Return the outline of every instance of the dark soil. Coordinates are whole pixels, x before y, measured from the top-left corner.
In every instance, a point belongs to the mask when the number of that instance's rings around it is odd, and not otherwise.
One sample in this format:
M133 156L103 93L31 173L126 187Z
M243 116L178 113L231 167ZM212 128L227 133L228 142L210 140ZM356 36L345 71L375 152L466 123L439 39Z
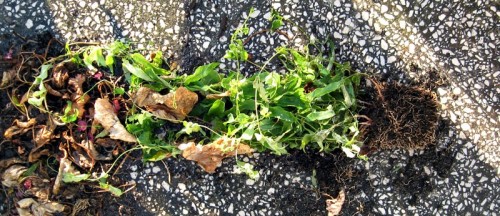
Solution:
M418 87L411 87L393 82L389 83L380 83L374 80L368 80L364 91L361 95L360 100L365 102L360 114L366 116L368 120L364 123L367 125L364 129L367 146L368 149L392 149L396 148L413 149L422 149L434 142L439 117L438 108L438 103L435 94L428 90Z

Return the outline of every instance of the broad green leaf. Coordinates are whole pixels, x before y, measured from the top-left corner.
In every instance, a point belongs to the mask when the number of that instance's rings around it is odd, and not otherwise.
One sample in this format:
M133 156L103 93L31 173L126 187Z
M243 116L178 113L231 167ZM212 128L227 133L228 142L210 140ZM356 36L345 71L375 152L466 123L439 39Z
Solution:
M285 95L281 97L280 98L277 102L277 105L283 107L295 107L299 109L304 109L307 107L306 100L299 95L299 93L296 93L292 95Z
M212 116L218 117L220 118L224 116L225 108L225 102L221 99L219 99L215 101L210 108L207 113L207 117L214 117Z
M114 74L114 55L111 53L109 53L106 55L105 62L106 67L108 67L111 73Z
M149 81L154 81L152 78L147 75L146 74L142 69L131 64L130 64L128 60L124 59L121 60L123 61L122 63L124 71L130 73L144 80Z
M312 112L307 115L307 119L310 121L317 121L321 120L328 119L332 118L335 114L336 113L332 110L327 110L329 111L322 111Z
M273 107L270 107L269 109L271 113L271 115L270 116L281 120L291 122L295 122L296 120L295 116L291 113L287 111L281 107L277 106Z
M106 66L106 61L103 55L102 48L97 48L96 50L95 48L96 55L95 53L96 57L96 61L98 66Z
M313 100L323 96L339 89L343 83L343 80L336 82L328 84L328 85L322 88L318 88L316 89L312 92L307 95L311 100Z
M220 78L218 73L215 69L219 66L219 63L212 63L210 64L201 66L196 69L194 73L186 77L184 81L184 85L188 85L192 83L197 82L203 79L205 79L201 82L206 85L211 84L215 82L219 82Z
M271 31L275 31L280 28L283 24L283 18L276 10L272 9L272 14L271 21L272 19L271 27Z
M61 121L65 123L70 123L76 121L78 117L78 110L76 109L72 109L72 103L71 101L67 101L66 100L67 104L64 110L63 116L60 117Z
M301 141L301 144L300 149L303 149L301 150L305 149L306 145L310 143L314 138L314 135L310 134L305 134L307 135L304 135Z
M157 67L161 67L163 63L163 53L161 51L157 51L155 54L155 55L152 61L152 64L156 66Z

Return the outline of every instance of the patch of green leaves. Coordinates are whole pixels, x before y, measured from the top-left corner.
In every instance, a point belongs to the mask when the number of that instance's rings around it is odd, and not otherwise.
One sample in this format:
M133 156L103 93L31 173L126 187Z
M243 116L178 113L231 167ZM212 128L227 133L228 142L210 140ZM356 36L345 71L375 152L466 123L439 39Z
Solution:
M38 86L38 90L33 92L28 100L28 103L40 109L45 102L46 100L47 89L45 87L43 82L48 76L49 69L50 69L54 66L51 64L45 64L41 66L40 73L35 79L35 80L32 85L32 87L34 87Z
M275 31L280 28L283 24L283 17L274 9L272 9L271 14L271 31Z
M144 160L149 161L156 161L161 160L170 155L175 156L180 153L180 150L175 146L167 142L174 140L175 133L172 131L167 131L167 135L169 138L165 140L160 138L155 135L154 131L162 127L166 123L162 120L154 118L152 114L143 110L141 113L136 113L131 115L127 118L126 127L127 130L138 138L139 145L143 151L143 156ZM198 129L193 126L189 130L189 132L194 132L194 130Z
M246 174L248 177L255 180L259 178L260 176L259 171L255 170L254 171L254 167L252 164L237 160L236 162L237 164L237 168L234 172L238 174L242 173Z

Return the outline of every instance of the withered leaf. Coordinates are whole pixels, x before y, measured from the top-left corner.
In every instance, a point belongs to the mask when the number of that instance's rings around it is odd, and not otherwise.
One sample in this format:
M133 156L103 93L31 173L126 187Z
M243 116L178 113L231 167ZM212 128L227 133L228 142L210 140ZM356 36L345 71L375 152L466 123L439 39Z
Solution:
M2 80L0 84L0 88L3 88L8 86L14 83L13 80L15 78L16 74L16 70L13 68L10 69L5 71L4 71L2 76Z
M28 161L31 163L35 162L36 161L42 156L48 156L50 155L50 151L48 149L38 150L41 148L36 148L31 151L28 157Z
M141 87L134 96L134 101L137 105L141 107L145 107L154 115L159 118L175 122L183 120L191 111L198 100L197 94L189 90L184 87L179 87L175 92L171 92L166 95L162 95L146 87Z
M2 170L6 168L12 166L10 165L25 163L25 161L20 158L16 157L14 157L12 158L0 160L0 169Z
M340 214L342 207L343 204L345 200L345 193L343 189L339 192L339 194L337 198L327 199L326 202L326 209L328 213L328 216L335 216Z
M37 176L31 176L24 179L23 182L26 183L26 181L30 181L30 186L25 192L26 195L30 196L34 196L41 200L47 201L49 198L51 185L50 180L46 179L43 179Z
M46 144L50 142L50 141L53 137L53 133L56 127L51 117L49 117L48 121L47 119L47 124L40 127L40 128L37 132L34 139L36 146L32 151L41 147Z
M238 154L251 154L254 150L247 145L242 143L238 143L233 139L225 137L222 137L209 144L205 145L196 145L192 142L185 144L180 144L179 149L183 151L182 156L188 160L192 160L198 163L206 172L210 173L214 173L217 167L221 166L223 158L232 157Z
M7 187L13 187L18 185L20 177L27 169L25 166L19 165L12 165L7 170L6 169L2 175L2 184Z
M67 173L73 171L74 169L72 166L71 162L68 158L68 154L67 150L62 146L64 145L60 145L59 148L63 153L63 157L60 160L59 164L59 168L57 176L54 182L54 184L52 190L53 194L57 195L59 193L60 189L60 188L64 174L65 173Z
M62 93L58 91L53 89L49 84L45 83L44 84L45 88L46 88L48 93L54 96L59 97L63 97L63 94Z
M206 97L206 99L220 99L225 97L229 97L230 95L230 91L226 91L226 92L218 94L208 94Z
M62 62L58 64L53 68L53 75L52 84L58 88L60 89L64 87L68 78L69 78L68 72L68 68L66 66L67 63L68 65L71 63L66 62Z
M30 127L34 126L36 123L37 122L35 118L33 118L26 122L22 122L18 120L14 120L13 125L14 126L9 127L4 133L4 138L10 140L16 135L25 133L30 130Z
M36 201L32 198L25 198L17 202L17 206L16 208L20 216L40 216L51 215L65 211L65 205L55 202L48 201L46 202L38 202Z
M84 93L83 88L83 84L85 81L85 76L78 74L75 78L71 78L68 82L70 86L72 86L74 91L76 92L71 95L72 105L72 110L78 110L78 119L82 118L85 112L85 107L84 109L85 104L89 101L90 97L90 96Z
M126 130L124 126L120 122L114 111L113 105L106 99L100 98L96 100L94 107L95 111L94 116L94 120L98 121L109 133L110 138L115 139L121 140L127 142L136 142L136 138Z

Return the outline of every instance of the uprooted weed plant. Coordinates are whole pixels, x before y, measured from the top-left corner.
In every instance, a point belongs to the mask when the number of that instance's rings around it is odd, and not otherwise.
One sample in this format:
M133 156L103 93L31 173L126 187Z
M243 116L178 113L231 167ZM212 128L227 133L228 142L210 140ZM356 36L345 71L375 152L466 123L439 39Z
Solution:
M57 175L52 190L52 194L58 194L64 184L86 181L117 196L123 194L123 190L108 183L108 179L119 158L133 150L142 150L143 160L154 161L179 155L187 159L195 161L207 172L213 173L225 158L259 151L282 155L293 149L329 152L339 148L349 157L365 157L359 154L360 147L356 96L360 84L361 74L352 70L348 63L336 63L333 43L309 44L300 49L284 46L276 48L274 55L261 65L251 61L244 45L244 39L250 33L245 21L232 35L230 45L224 57L238 66L233 69L220 69L219 63L215 62L200 66L191 75L178 75L171 69L160 51L145 56L133 50L129 43L117 41L106 45L67 44L65 54L43 62L33 81L25 82L20 86L10 88L11 101L25 115L24 120L16 120L3 136L12 143L32 130L35 145L27 154L31 164L41 164L48 157L57 158L59 165L54 170ZM246 173L253 178L259 177L252 165L237 160L238 172ZM285 20L274 12L269 33L278 31ZM269 62L277 60L286 73L278 73L268 69ZM92 173L98 161L113 162L97 175ZM241 70L243 64L251 65L256 69L251 76L244 76Z

